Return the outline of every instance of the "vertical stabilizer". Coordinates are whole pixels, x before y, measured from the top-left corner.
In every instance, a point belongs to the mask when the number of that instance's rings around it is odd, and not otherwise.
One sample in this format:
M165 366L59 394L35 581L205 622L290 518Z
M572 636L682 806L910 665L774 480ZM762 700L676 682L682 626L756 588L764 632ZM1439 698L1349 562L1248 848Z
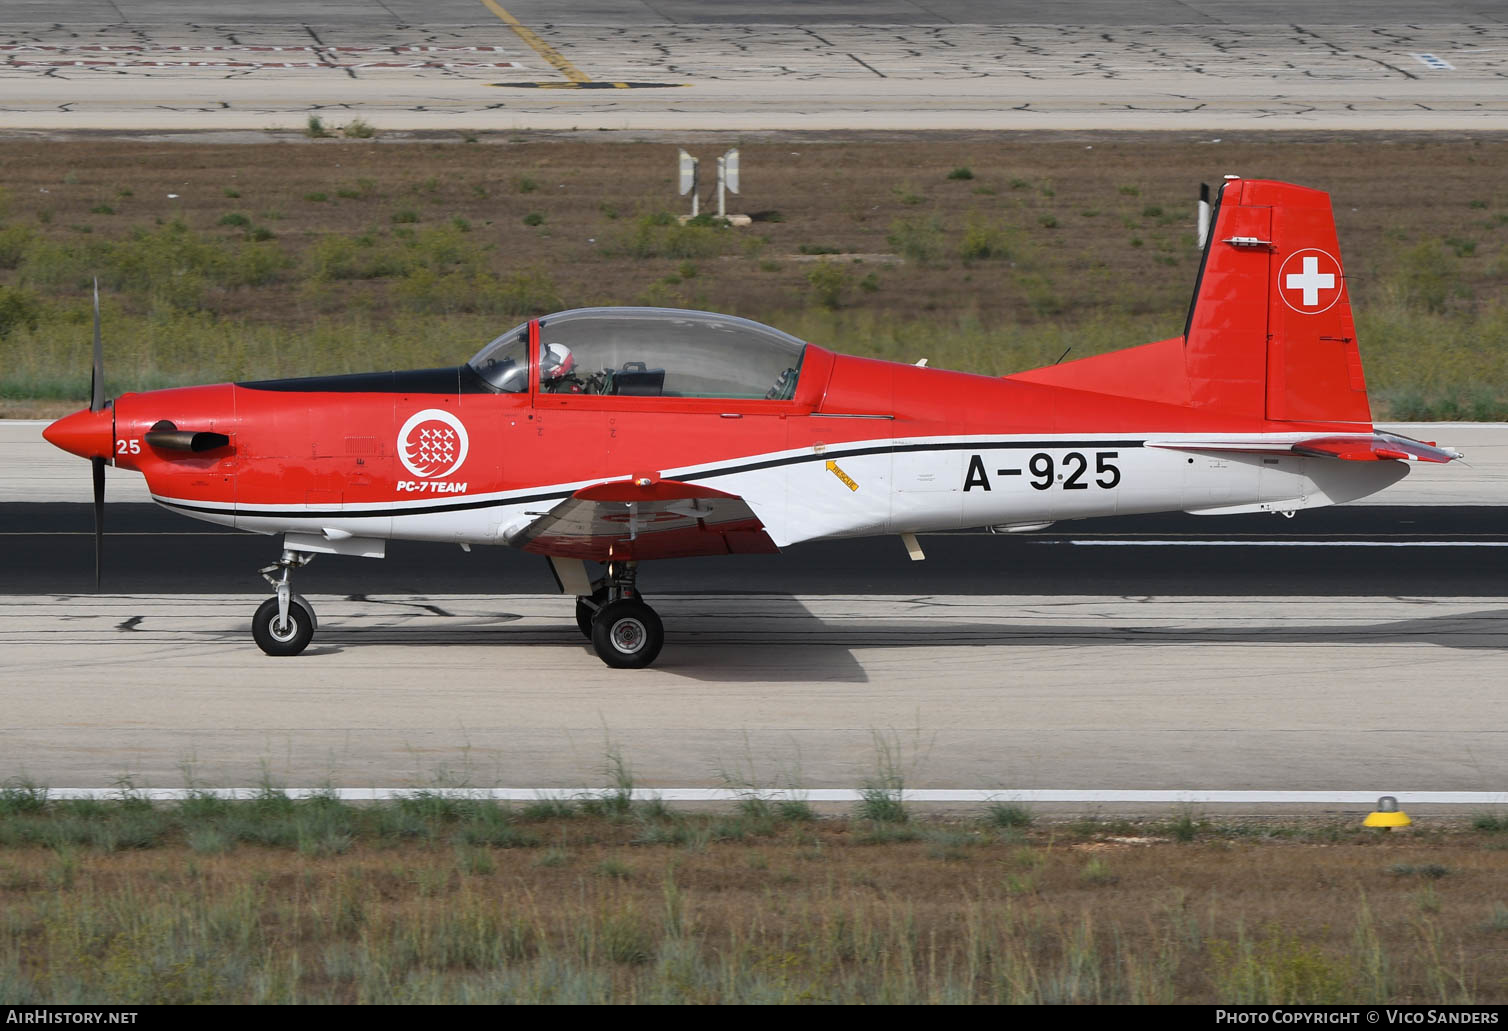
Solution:
M1229 180L1221 190L1185 333L1185 362L1192 404L1275 421L1370 424L1370 413L1346 284L1328 194L1294 185L1262 180Z

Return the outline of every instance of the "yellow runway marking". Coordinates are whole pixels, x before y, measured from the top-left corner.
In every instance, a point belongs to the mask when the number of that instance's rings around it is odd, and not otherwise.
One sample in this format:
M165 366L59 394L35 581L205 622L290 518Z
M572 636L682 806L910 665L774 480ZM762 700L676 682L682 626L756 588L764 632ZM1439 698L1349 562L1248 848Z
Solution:
M535 33L520 22L508 11L493 0L482 0L483 4L502 21L524 42L537 52L542 58L573 83L587 83L591 81L588 77Z
M643 89L676 88L688 85L684 83L618 82L597 81L575 82L550 81L548 82L511 82L489 83L493 86L513 88L532 88L552 90L602 89Z
M852 491L858 491L858 484L851 478L832 460L826 461L826 468L836 476Z

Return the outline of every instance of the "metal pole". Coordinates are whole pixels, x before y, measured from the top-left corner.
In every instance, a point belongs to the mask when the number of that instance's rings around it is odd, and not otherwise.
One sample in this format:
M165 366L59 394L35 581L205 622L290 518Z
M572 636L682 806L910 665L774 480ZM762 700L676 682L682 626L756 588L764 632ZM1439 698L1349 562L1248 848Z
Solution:
M718 156L717 161L717 186L718 218L726 219L725 193L726 189L726 160L725 156Z

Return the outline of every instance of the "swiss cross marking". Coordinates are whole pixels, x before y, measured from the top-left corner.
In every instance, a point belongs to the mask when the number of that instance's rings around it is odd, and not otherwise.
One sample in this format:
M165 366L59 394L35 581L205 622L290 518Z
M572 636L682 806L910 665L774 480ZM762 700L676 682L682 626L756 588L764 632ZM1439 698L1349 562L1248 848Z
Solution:
M1317 307L1319 303L1319 292L1320 288L1329 289L1334 288L1335 276L1330 273L1322 273L1318 271L1319 259L1315 256L1306 256L1302 258L1303 266L1303 273L1291 273L1286 278L1286 287L1291 290L1301 290L1303 294L1302 304L1306 307Z
M1329 252L1316 248L1306 248L1290 255L1283 263L1279 271L1278 291L1284 303L1294 311L1305 314L1316 314L1329 310L1340 298L1345 289L1340 263Z

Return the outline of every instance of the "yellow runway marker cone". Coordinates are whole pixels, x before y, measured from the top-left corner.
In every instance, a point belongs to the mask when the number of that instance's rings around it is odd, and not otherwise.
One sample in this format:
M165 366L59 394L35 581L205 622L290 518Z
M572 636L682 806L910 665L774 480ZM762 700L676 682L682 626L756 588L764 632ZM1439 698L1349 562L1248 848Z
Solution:
M1369 827L1390 830L1396 827L1405 827L1410 826L1412 822L1405 812L1398 809L1396 797L1390 796L1384 796L1379 799L1377 810L1370 813L1364 820L1364 826Z

